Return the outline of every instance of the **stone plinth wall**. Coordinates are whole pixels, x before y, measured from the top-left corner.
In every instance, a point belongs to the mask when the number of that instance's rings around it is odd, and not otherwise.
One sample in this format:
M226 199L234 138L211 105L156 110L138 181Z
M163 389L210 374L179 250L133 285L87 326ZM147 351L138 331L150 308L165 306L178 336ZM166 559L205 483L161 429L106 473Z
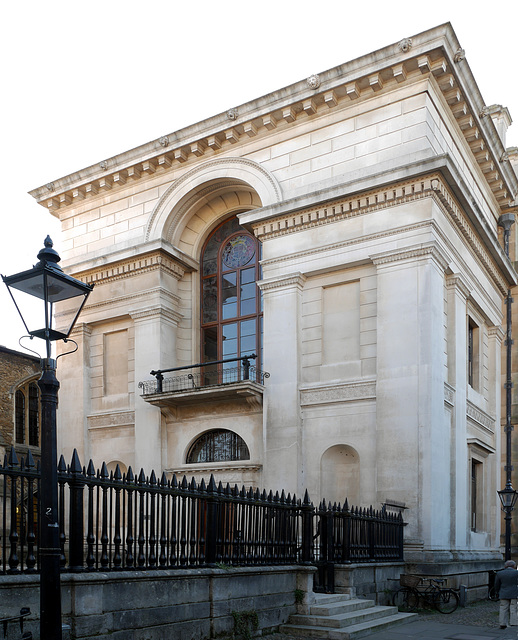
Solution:
M399 575L405 572L405 562L399 563L381 563L377 564L353 563L346 565L335 565L335 592L340 593L348 593L363 598L374 600L379 604L390 604L393 590L399 587Z
M457 560L446 563L393 563L336 565L335 572L335 592L340 593L350 593L359 597L375 600L377 604L384 605L391 604L392 592L399 587L399 580L400 574L414 574L422 576L425 581L428 576L446 580L445 586L459 590L463 585L466 589L466 599L468 603L487 598L488 590L488 573L492 570L498 570L503 568L503 560L496 560L486 559L482 560L461 561Z
M264 567L258 568L201 569L193 570L68 574L62 576L62 621L70 626L63 637L72 640L164 640L170 638L177 640L203 640L225 634L232 635L235 629L235 616L240 614L243 621L249 625L256 618L259 632L267 632L286 622L290 614L296 611L295 593L297 589L303 592L306 605L313 597L312 591L314 567ZM39 576L1 576L0 581L0 598L3 614L18 613L21 606L29 606L32 612L26 630L32 631L34 640L39 640Z
M407 563L406 568L406 573L416 573L424 576L439 577L447 581L447 586L458 589L462 585L466 587L466 599L468 603L487 598L488 594L488 575L490 571L503 569L504 563L503 559L493 559L489 557L488 558L455 560L449 562L427 563L415 563L411 564Z

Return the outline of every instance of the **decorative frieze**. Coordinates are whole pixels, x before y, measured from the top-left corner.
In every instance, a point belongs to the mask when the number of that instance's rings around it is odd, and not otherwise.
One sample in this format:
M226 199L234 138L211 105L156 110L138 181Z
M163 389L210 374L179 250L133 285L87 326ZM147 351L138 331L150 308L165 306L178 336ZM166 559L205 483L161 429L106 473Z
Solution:
M470 401L468 399L467 404L467 418L474 422L478 426L490 432L490 433L494 433L495 427L495 418L491 416L482 410Z
M366 381L357 381L348 383L334 384L332 385L328 384L310 388L308 387L300 389L300 400L302 406L310 406L333 403L340 403L364 400L375 400L376 396L376 384L375 380L368 380Z
M133 427L135 423L135 416L134 411L124 411L120 412L117 412L93 415L87 416L87 421L88 429L100 429L120 427Z

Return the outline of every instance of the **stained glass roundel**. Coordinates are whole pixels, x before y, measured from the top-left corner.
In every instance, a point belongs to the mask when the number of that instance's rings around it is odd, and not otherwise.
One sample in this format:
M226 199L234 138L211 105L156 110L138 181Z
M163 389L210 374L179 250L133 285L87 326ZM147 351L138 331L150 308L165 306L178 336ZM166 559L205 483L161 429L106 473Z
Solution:
M230 239L223 248L222 257L223 262L227 267L232 268L241 267L249 263L255 254L255 243L252 237L245 235L238 235Z

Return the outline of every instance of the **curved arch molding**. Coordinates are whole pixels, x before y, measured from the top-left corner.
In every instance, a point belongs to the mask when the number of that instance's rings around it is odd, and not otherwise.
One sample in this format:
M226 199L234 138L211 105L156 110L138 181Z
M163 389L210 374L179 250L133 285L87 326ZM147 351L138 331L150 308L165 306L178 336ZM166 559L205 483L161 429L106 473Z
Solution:
M218 184L226 183L230 185L245 184L252 188L258 195L264 207L281 201L282 197L280 186L274 176L255 161L241 158L219 158L204 163L192 169L175 181L165 192L151 213L146 230L146 241L161 239L167 235L170 239L185 209L182 205L186 199L191 201L200 188L212 183L214 190Z

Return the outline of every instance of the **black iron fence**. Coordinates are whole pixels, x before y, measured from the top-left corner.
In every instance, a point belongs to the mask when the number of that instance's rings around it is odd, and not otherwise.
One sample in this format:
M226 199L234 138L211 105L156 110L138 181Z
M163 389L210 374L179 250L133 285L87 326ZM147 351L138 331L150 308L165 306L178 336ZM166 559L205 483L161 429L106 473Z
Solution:
M263 385L265 378L269 378L270 374L254 366L250 361L257 358L256 354L250 355L172 368L152 371L150 373L156 379L139 382L139 388L143 389L143 395L162 393L183 392L196 390L204 388L246 381L252 381ZM188 369L189 373L177 373ZM163 376L172 373L176 375Z
M136 477L130 469L122 475L119 468L109 473L105 464L97 471L91 463L83 468L75 451L70 466L61 458L58 467L61 568L72 572L90 571L166 569L226 565L274 565L402 560L403 556L403 522L401 514L338 505L314 507L307 494L302 501L294 496L215 483L213 476L208 483L171 477L140 474ZM38 542L40 470L30 454L20 462L12 448L0 469L1 490L1 573L33 573L39 570Z

